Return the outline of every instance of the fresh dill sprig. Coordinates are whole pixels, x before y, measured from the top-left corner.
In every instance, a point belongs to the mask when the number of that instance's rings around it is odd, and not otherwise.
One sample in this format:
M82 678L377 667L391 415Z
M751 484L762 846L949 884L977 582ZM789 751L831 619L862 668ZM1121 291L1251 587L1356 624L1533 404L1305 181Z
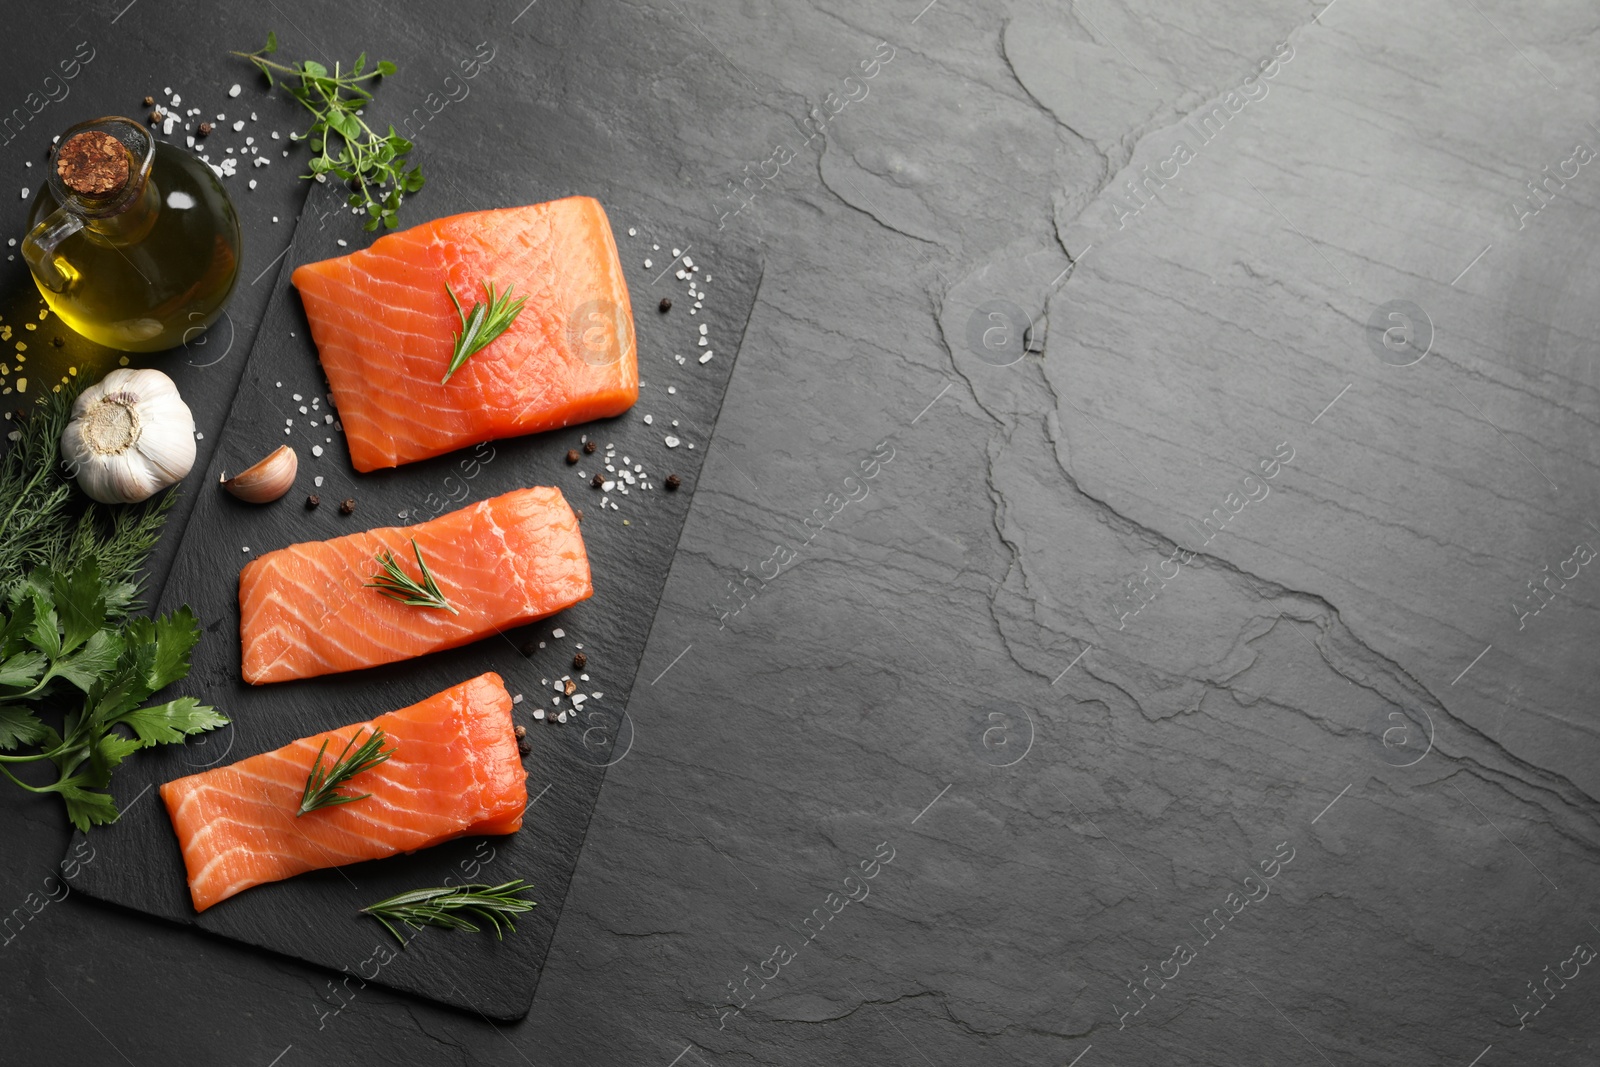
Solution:
M314 115L315 121L304 135L290 134L291 140L307 140L314 154L305 178L327 181L330 174L346 182L355 190L347 199L350 207L363 208L368 216L364 229L395 228L398 210L406 195L418 192L426 182L419 167L405 168L414 145L389 126L386 136L378 134L364 121L361 112L374 98L360 83L396 73L396 65L384 59L368 72L364 51L348 73L336 62L331 74L324 65L310 59L292 67L265 58L278 50L275 32L269 32L267 43L255 52L231 52L253 64L267 77L269 89L276 82L273 75L297 77L299 83L283 82L292 96ZM335 136L343 142L337 153L333 152Z
M352 752L364 729L359 727L348 742L338 758L325 768L322 761L329 744L325 739L308 777L296 817L321 808L359 801L372 795L364 793L359 795L339 793L337 789L356 775L388 760L397 749L382 749L387 737L382 729L375 729L370 737Z
M453 334L455 341L452 357L441 384L445 383L472 356L495 340L509 328L519 315L527 298L522 296L513 303L509 300L514 286L509 286L503 294L497 295L493 283L483 283L489 300L488 304L475 303L470 313L464 312L458 299L446 282L446 290L461 320L462 328L460 334Z
M411 542L422 577L421 585L403 571L393 553L387 549L381 550L375 558L384 573L374 575L365 586L378 588L382 594L409 605L445 609L456 615L460 613L445 598L423 558L414 537Z
M374 916L404 947L407 943L391 922L403 923L415 930L430 926L478 932L480 922L490 925L498 938L503 938L503 929L515 932L512 916L530 912L537 904L518 895L528 886L521 878L495 886L480 884L418 889L399 894L361 909L362 913Z
M83 500L59 460L59 443L81 386L76 383L46 395L17 429L17 436L0 460L0 598L12 592L34 567L45 566L62 573L73 573L92 560L106 589L107 615L115 620L124 617L138 605L139 573L156 543L177 493L168 491L141 505L106 506Z

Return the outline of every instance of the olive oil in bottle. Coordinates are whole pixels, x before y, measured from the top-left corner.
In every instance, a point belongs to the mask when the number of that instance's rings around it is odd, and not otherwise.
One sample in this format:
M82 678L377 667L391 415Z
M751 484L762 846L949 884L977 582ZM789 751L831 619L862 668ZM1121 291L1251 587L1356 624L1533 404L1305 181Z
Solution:
M240 228L231 201L209 166L191 154L155 140L151 132L132 120L109 116L74 126L63 134L50 165L49 187L40 191L22 248L39 290L52 310L75 331L100 344L127 351L156 352L195 338L219 316L237 281L240 252Z

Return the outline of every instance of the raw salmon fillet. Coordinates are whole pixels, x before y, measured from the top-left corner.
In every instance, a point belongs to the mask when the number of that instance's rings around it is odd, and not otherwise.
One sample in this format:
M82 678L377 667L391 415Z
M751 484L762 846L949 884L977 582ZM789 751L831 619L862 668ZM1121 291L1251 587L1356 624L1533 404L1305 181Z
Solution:
M292 272L341 419L354 467L361 471L392 467L487 440L555 429L621 413L637 401L639 380L630 302L612 232L602 206L590 197L572 197L543 204L455 215L382 237L369 247L338 258L302 265ZM528 300L512 326L442 383L462 324L446 290L447 283L469 316L474 303L488 303L484 283Z
M509 492L410 527L385 527L324 541L303 543L263 554L243 567L239 581L243 678L252 685L315 676L394 662L461 645L547 616L592 596L589 564L576 516L557 488L537 487ZM412 538L447 602L459 612L402 603L365 584L381 571L375 556L388 549L408 576L421 582Z
M193 903L197 913L250 887L311 871L414 851L469 834L510 834L520 828L528 798L511 717L512 701L498 674L487 673L406 708L300 740L279 749L164 784L160 790L183 853ZM340 792L371 795L365 799L318 809L296 817L306 782L325 740L324 768L360 729L365 737L382 728L395 755L350 779Z

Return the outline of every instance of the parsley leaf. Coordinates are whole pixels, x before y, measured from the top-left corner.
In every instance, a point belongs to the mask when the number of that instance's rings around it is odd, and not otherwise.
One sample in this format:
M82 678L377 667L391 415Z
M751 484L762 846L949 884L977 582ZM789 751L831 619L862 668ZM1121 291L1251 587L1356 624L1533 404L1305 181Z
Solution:
M21 688L30 687L35 684L42 668L48 661L44 654L36 651L24 651L11 656L0 662L0 685Z
M129 726L137 736L142 747L163 743L181 742L188 736L207 731L227 724L228 720L212 707L200 704L194 697L184 697L163 704L150 706L123 713L115 718L115 722Z
M121 644L105 630L96 630L78 651L53 665L51 670L52 676L62 678L85 692L89 691L96 680L117 664L121 651Z
M23 707L0 705L0 749L9 750L16 748L19 743L36 744L44 739L44 726L37 716Z
M97 564L91 559L84 562L68 574L52 571L50 587L51 598L60 615L63 634L62 646L65 651L72 651L101 630L106 618L106 599Z
M127 628L129 642L136 647L139 675L151 693L185 676L189 668L188 654L201 636L197 620L188 607L184 605L171 615L157 619L139 618L130 621Z
M94 785L85 774L63 779L41 791L55 792L60 794L66 805L69 819L80 831L87 833L91 826L108 824L116 821L119 813L112 798L104 792L94 792L85 787Z

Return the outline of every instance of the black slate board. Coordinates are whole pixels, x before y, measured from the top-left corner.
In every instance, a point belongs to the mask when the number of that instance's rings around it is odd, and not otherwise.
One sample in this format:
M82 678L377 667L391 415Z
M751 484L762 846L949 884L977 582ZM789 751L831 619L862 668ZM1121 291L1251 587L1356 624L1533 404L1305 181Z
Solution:
M651 237L642 210L605 201L630 283L642 380L639 404L618 418L531 437L500 441L388 471L357 475L336 426L312 430L310 419L333 412L300 302L288 282L293 267L371 243L333 188L317 188L309 198L210 469L187 483L199 497L159 604L161 612L188 603L205 626L188 679L174 688L222 708L234 725L191 744L150 750L119 771L114 790L124 817L92 834L98 861L74 884L86 894L343 972L332 983L329 1007L353 995L366 979L496 1019L518 1019L528 1011L607 767L625 755L633 737L626 705L753 302L760 267L747 257L702 246L690 254L708 297L693 317L665 236ZM486 671L498 671L511 692L525 695L513 717L528 728L530 810L522 831L508 837L462 839L437 848L253 888L196 916L190 903L178 844L154 785L281 746L294 739L402 707ZM343 675L252 688L241 681L236 577L243 562L267 550L380 526L405 525L515 488L556 484L585 516L581 526L591 563L596 595L548 620L460 649ZM428 930L404 952L359 907L412 887L521 877L530 882L539 905L506 940ZM242 504L216 487L223 471L236 472L285 442L301 456L297 486L286 498L265 507ZM474 208L551 198L549 191L477 190L471 198L447 180L407 207L410 223ZM578 644L588 657L584 693L602 693L563 726L534 720L536 706L553 713L551 681L569 674ZM654 489L609 495L616 508L599 506L604 493L588 484L610 444L644 468ZM573 467L564 458L586 433L602 447ZM661 483L670 472L681 476L683 489L669 493ZM338 503L349 496L358 502L354 515L340 515ZM662 295L677 303L667 315L656 310ZM709 346L697 345L699 324L708 324ZM303 507L309 492L323 500L314 512Z

